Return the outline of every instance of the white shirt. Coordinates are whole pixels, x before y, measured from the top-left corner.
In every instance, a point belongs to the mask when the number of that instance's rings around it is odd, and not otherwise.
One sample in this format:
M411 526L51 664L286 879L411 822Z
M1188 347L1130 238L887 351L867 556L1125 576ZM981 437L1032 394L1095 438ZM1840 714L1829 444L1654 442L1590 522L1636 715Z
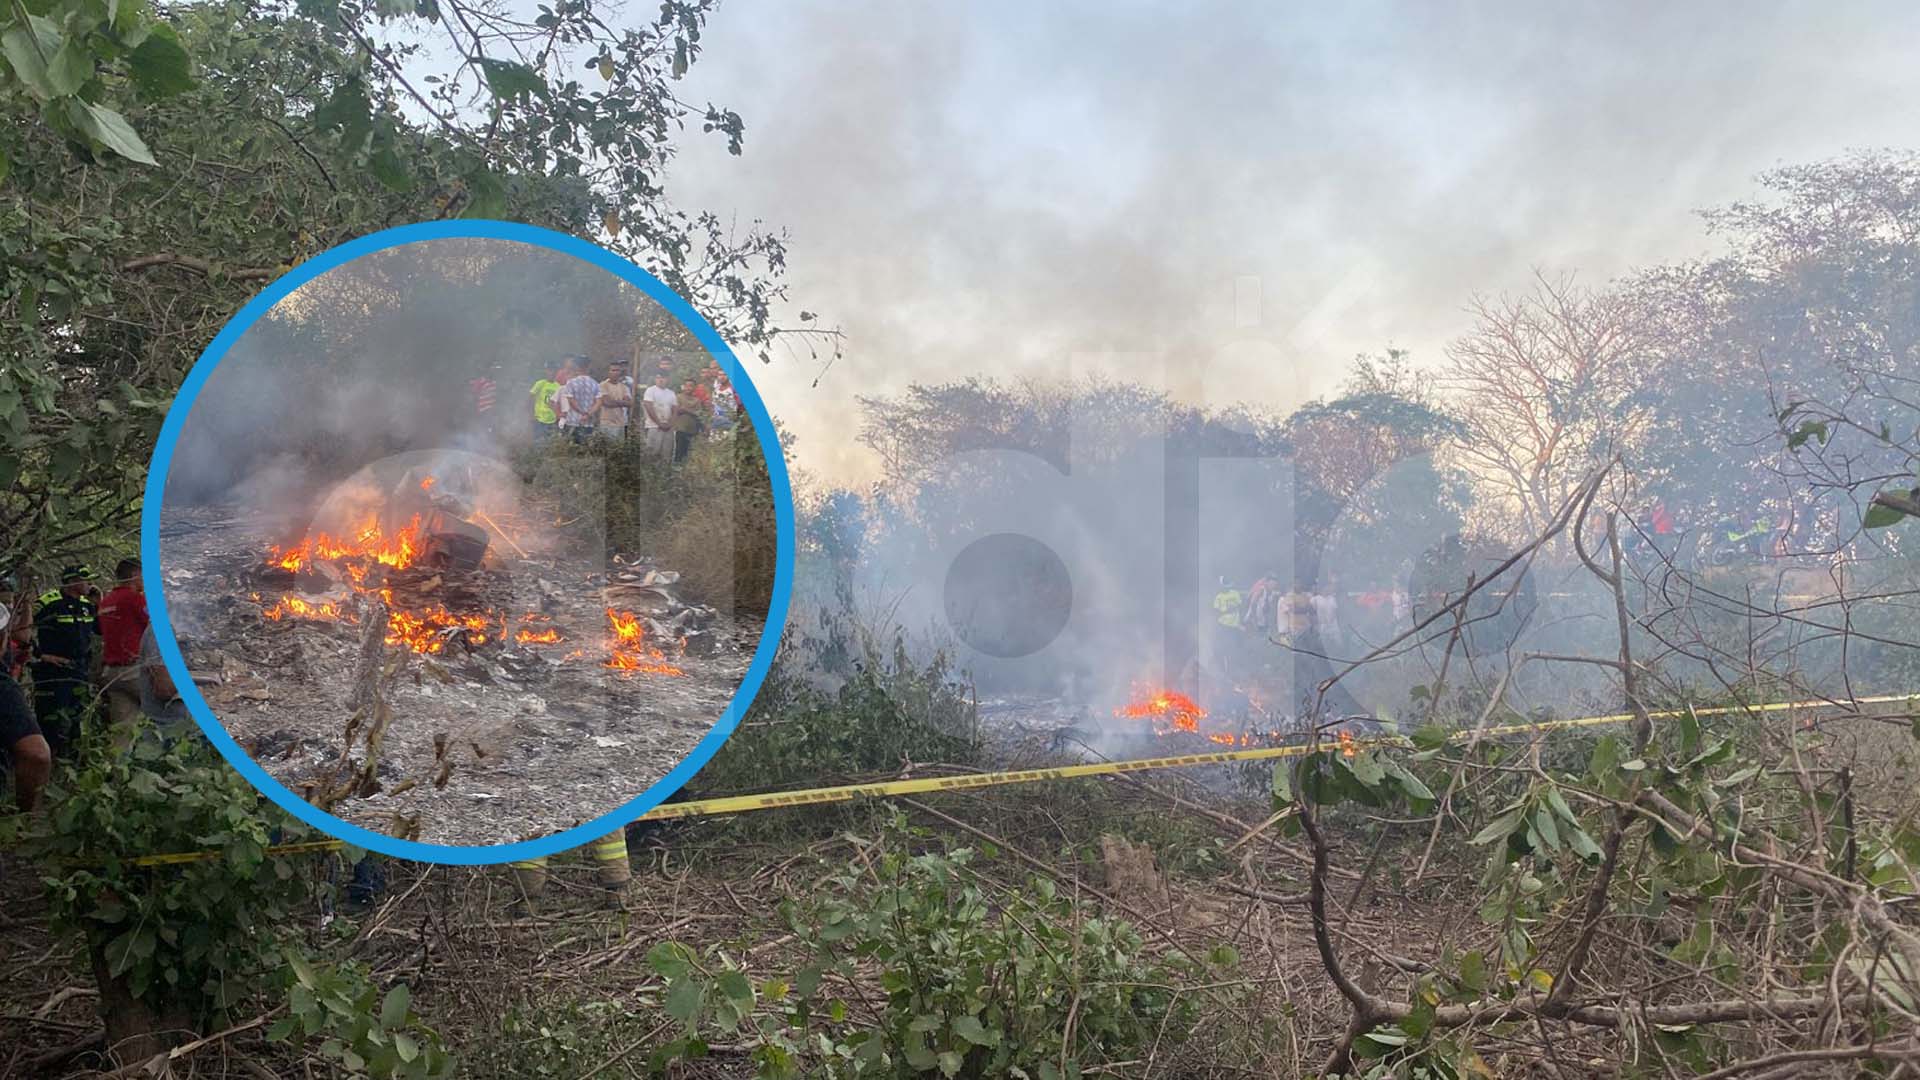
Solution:
M654 406L651 410L643 409L645 416L645 427L649 430L658 430L670 426L673 410L677 403L677 395L672 389L659 386L649 386L642 396L642 403ZM653 413L665 414L668 423L657 422Z

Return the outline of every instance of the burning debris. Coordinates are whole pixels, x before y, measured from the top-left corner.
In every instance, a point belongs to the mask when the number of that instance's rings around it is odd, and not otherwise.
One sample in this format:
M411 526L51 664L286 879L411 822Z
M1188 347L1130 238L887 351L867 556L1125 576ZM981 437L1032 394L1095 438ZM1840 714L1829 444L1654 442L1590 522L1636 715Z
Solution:
M292 539L270 540L265 516L204 507L165 510L162 541L169 608L190 667L220 721L277 780L316 796L333 791L331 813L376 830L404 818L428 843L502 843L590 819L641 793L689 753L732 699L761 633L757 624L681 598L676 573L641 557L606 565L565 555L566 538L500 498L484 504L470 478L438 469L412 472L374 499L361 495L322 508L314 527ZM370 646L384 656L379 721L352 699Z
M1208 716L1207 712L1186 695L1170 689L1149 690L1144 698L1115 709L1113 714L1117 717L1153 719L1156 734L1163 734L1167 731L1198 732L1198 722Z

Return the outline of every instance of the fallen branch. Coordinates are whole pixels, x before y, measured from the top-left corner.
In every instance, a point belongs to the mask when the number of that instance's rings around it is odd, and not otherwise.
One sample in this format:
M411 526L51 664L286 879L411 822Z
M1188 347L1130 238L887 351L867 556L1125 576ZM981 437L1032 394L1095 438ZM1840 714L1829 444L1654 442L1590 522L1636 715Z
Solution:
M196 272L205 277L218 276L232 280L270 280L278 277L286 271L286 267L221 269L207 260L195 257L164 252L136 258L122 264L121 272L132 273L159 266L176 266Z

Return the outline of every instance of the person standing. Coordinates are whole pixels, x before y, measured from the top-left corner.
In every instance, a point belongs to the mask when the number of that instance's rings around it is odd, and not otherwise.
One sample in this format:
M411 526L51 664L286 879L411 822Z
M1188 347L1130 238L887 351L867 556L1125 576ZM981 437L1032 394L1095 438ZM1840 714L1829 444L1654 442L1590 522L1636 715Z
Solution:
M53 755L49 744L37 723L25 692L8 672L0 672L0 758L5 758L11 769L14 800L22 813L32 813L51 775ZM0 604L0 625L11 619L11 610Z
M63 568L60 589L44 594L34 620L35 642L30 669L33 681L34 709L54 756L64 756L79 736L84 706L83 693L92 672L95 638L99 633L98 609L90 595L93 572L83 565Z
M712 427L716 438L722 433L732 429L737 408L737 399L732 387L724 374L716 374L712 386Z
M192 723L192 718L158 648L156 635L150 625L140 639L137 661L136 685L142 713L156 722L163 736L174 736L188 729Z
M593 434L600 407L600 383L591 376L587 363L582 358L571 377L563 383L559 396L561 429L577 444L583 443Z
M668 375L664 370L656 372L654 383L643 394L641 404L648 450L662 457L670 456L674 447L673 426L678 396L668 386Z
M695 382L690 379L683 383L672 418L674 446L672 459L675 464L683 463L687 458L693 445L704 425L706 406L701 403Z
M553 435L558 418L555 406L555 399L565 378L569 375L570 363L564 362L534 381L531 393L534 424L534 437L536 444L544 442Z
M489 435L493 434L494 409L496 394L496 384L490 377L482 375L469 380L469 388L475 408L473 424L478 431Z
M137 681L140 641L150 622L141 580L141 563L134 559L124 559L115 567L116 586L100 601L99 622L104 649L104 662L100 684L111 721L116 727L132 721L139 714L140 700Z
M600 384L600 431L616 442L624 440L635 398L633 379L627 374L625 361L615 360L610 363L609 377Z

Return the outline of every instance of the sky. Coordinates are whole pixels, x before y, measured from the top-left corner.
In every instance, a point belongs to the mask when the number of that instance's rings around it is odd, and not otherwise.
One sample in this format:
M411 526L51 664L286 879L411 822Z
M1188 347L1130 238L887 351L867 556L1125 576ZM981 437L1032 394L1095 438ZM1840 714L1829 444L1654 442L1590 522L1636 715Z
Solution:
M1695 210L1757 196L1759 172L1861 149L1920 147L1919 6L1907 4L1353 4L1342 6L967 3L942 7L864 0L728 1L713 16L681 96L736 109L748 125L743 157L691 130L667 183L675 202L786 229L792 302L845 331L844 355L830 365L801 351L749 369L773 413L795 434L798 463L827 483L860 484L877 476L878 462L858 442L858 396L896 392L916 382L1097 373L1164 387L1188 399L1288 409L1337 387L1354 355L1399 346L1430 365L1467 326L1471 298L1525 290L1533 273L1573 273L1586 284L1714 250Z

